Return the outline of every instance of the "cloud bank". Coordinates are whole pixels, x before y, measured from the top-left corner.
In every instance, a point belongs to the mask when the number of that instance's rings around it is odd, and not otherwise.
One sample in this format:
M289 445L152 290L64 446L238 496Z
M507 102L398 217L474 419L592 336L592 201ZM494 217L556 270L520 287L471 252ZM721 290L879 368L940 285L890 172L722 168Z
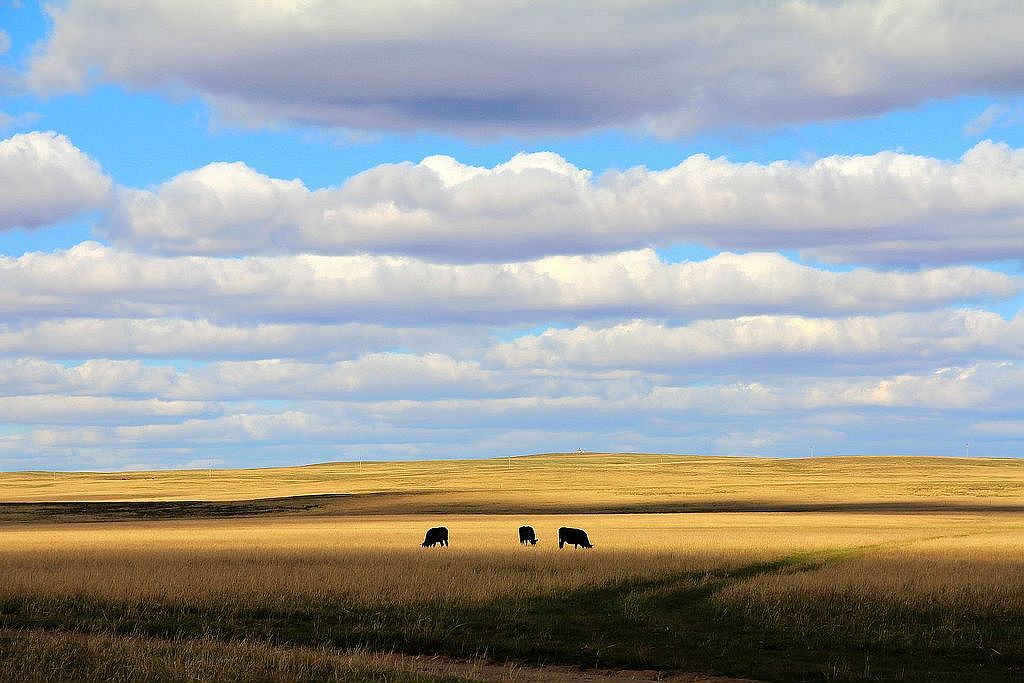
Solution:
M272 178L242 163L213 163L144 189L116 185L89 156L55 133L28 133L0 141L0 226L35 229L94 216L96 238L67 248L0 256L0 456L7 467L127 467L288 463L358 457L460 456L576 449L804 455L812 443L820 452L955 452L969 439L975 452L1019 453L1024 345L1023 278L1004 262L1024 254L1024 150L985 140L952 161L891 152L798 162L738 163L697 154L664 171L638 167L595 175L552 153L522 154L488 169L441 156L372 168L327 188L308 188L301 180ZM696 261L670 258L656 248L697 244L732 249ZM838 270L803 263L782 249L861 266Z
M39 93L81 91L97 81L198 93L231 121L260 125L276 121L364 130L428 130L474 136L570 133L609 128L639 129L670 137L709 127L766 126L870 115L931 100L980 93L1020 93L1024 86L1018 38L1024 33L1024 15L1013 0L963 3L848 0L840 2L612 2L463 2L411 4L399 1L325 3L176 0L139 3L124 0L73 0L47 8L54 27L34 58L24 80Z
M866 156L832 156L813 162L738 163L698 154L669 169L656 171L641 167L596 176L551 153L522 154L492 168L467 166L450 157L429 157L419 163L385 164L358 174L337 187L311 190L300 181L270 178L240 163L218 163L181 174L153 189L121 189L101 229L112 241L139 250L173 254L318 253L384 252L455 261L481 261L686 244L732 249L800 249L829 261L892 263L960 262L1024 257L1024 150L984 140L954 162L888 151Z
M523 337L495 348L489 357L499 365L534 367L570 367L632 369L657 371L674 369L723 374L754 372L758 364L770 362L794 375L812 366L844 366L845 372L858 372L856 365L876 371L894 362L905 368L924 363L947 363L979 357L1018 358L1024 353L1024 312L1009 321L992 312L981 310L946 311L924 314L895 314L886 316L830 319L789 316L746 316L732 319L699 321L685 326L672 326L641 320L600 328L585 326L562 330L550 329L539 335Z
M86 310L91 317L206 318L221 323L355 323L409 325L444 323L488 324L542 323L551 319L578 320L614 317L696 318L763 313L796 313L823 315L929 309L952 303L1009 299L1024 291L1024 279L978 267L959 266L900 272L859 269L838 273L802 265L775 253L722 253L702 261L668 262L649 249L596 256L559 256L519 262L458 265L387 256L164 257L146 256L90 242L50 253L30 252L16 258L0 257L0 312L10 319L75 316Z
M639 167L595 175L552 153L521 154L491 168L470 166L446 156L432 156L417 163L381 164L345 180L339 186L310 189L300 180L271 178L241 163L215 163L180 174L153 188L114 186L96 162L55 133L27 133L0 140L0 228L40 228L98 211L97 235L133 252L170 255L366 255L362 268L387 267L382 255L399 255L426 262L467 263L524 261L554 255L576 255L686 245L746 251L794 249L813 259L831 262L915 265L1024 258L1024 150L984 140L953 161L892 152L861 156L831 156L812 162L739 163L697 154L664 171Z

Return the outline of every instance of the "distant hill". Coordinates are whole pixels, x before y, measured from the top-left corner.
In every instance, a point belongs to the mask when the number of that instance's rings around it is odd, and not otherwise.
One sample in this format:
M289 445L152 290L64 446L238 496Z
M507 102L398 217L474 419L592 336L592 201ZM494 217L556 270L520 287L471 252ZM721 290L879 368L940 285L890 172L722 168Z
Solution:
M1024 510L1024 461L1013 459L976 459L905 456L857 456L804 459L591 453L583 454L550 454L497 459L342 463L266 469L157 471L121 473L63 473L25 472L0 474L0 503L130 501L248 501L243 505L193 506L193 514L232 514L233 510L311 514L387 514L421 512L473 512L477 513L565 511L590 512L658 512L754 510L795 512L817 510L922 510L949 509ZM265 500L308 496L305 500Z

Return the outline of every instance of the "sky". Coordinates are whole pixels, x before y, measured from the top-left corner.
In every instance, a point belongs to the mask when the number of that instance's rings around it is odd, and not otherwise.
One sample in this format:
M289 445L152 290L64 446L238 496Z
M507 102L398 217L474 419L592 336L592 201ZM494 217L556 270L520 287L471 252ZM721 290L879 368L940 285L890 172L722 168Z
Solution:
M288 465L340 460L481 457L574 450L781 456L860 454L1024 456L1024 11L1016 0L830 2L535 0L420 2L132 0L0 1L0 470L97 470Z

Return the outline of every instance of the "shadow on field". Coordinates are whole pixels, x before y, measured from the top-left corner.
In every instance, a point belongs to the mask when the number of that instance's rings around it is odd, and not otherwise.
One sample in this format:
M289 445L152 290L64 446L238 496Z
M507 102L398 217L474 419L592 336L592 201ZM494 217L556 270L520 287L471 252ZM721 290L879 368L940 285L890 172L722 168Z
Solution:
M716 592L734 582L771 573L786 574L814 570L840 556L805 554L731 569L688 574L474 606L437 603L360 607L345 601L298 605L286 612L270 610L241 610L230 604L191 607L150 604L118 605L72 598L10 598L0 601L0 629L37 629L190 640L200 638L223 642L259 642L274 645L327 646L534 664L572 665L584 669L639 669L759 678L776 681L841 680L1019 680L1024 671L1024 622L970 623L980 636L977 643L935 636L944 632L943 615L911 614L901 632L863 633L836 615L809 632L758 623L714 598Z
M0 503L0 522L98 522L191 519L210 519L310 513L322 510L330 496L300 496L294 497L244 501L156 501L18 503Z
M411 493L326 494L232 501L156 501L0 503L0 522L97 522L234 518L295 515L320 516L415 514L615 514L716 513L830 513L891 514L1024 513L1024 504L915 500L905 501L765 503L760 501L726 500L664 502L630 504L564 503L546 505L510 503L501 501L484 503L439 501L437 492L427 491Z

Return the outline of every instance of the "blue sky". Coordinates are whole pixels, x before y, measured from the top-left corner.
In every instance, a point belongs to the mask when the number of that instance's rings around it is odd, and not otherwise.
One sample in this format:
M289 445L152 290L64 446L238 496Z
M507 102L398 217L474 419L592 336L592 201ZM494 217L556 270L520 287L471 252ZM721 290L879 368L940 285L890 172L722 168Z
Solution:
M0 456L7 469L91 469L288 464L336 459L482 456L584 449L798 456L835 453L961 454L1024 455L1024 312L1024 50L1019 45L1024 13L1016 3L689 3L456 3L415 6L385 1L356 13L350 5L67 1L44 8L33 2L0 2Z

